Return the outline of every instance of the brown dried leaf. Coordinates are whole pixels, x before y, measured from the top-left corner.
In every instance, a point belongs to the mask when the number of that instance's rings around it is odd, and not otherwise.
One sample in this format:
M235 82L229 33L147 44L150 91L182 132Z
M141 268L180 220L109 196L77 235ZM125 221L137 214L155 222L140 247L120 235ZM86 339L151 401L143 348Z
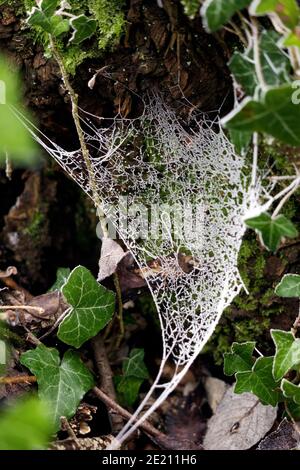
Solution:
M299 433L295 429L294 425L285 418L280 424L277 429L270 434L262 440L256 450L291 450L299 446L300 440Z
M232 386L225 394L214 415L210 419L208 423L208 429L204 439L204 448L207 450L245 450L252 447L263 438L273 425L277 415L277 408L270 406L265 406L260 403L254 395L250 393L236 394L233 392L234 386Z
M104 238L102 242L101 255L99 262L99 268L98 281L100 282L115 273L118 265L123 258L126 254L122 248L118 243L113 240L109 238Z
M207 395L208 402L213 412L215 413L218 406L222 400L229 386L223 381L219 379L212 377L207 377L204 385Z

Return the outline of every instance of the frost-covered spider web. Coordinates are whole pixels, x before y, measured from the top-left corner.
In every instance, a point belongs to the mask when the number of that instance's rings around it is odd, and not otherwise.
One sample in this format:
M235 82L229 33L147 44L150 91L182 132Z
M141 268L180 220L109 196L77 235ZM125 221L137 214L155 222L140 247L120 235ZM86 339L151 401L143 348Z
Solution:
M249 183L244 173L245 163L244 158L237 155L219 125L204 118L194 119L191 126L185 127L159 97L150 98L144 113L139 119L131 120L116 118L110 126L104 121L101 127L94 124L94 119L84 119L85 137L89 147L94 177L104 213L110 217L120 236L132 254L148 285L156 305L161 324L163 349L161 366L157 377L139 408L117 437L116 445L123 441L169 394L177 385L212 334L225 307L229 305L241 288L242 284L237 265L238 254L245 229L243 219L246 213L252 210L255 199L250 198ZM89 196L95 199L86 167L80 151L69 152L33 131L35 137L48 152L82 188ZM166 383L162 383L164 365L170 359L176 364L173 378ZM154 394L156 398L155 402L141 417L141 413L149 397Z

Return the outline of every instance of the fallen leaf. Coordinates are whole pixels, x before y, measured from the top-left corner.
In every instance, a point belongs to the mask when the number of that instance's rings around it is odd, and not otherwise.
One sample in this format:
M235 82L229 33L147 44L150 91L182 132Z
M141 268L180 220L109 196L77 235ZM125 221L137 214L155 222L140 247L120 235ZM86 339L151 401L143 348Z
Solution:
M214 415L210 419L208 423L208 429L204 439L204 448L207 450L244 450L252 447L263 438L273 425L277 415L277 407L268 406L262 405L256 397L250 393L236 394L233 391L233 385L225 394Z
M116 272L118 264L119 264L126 254L122 248L118 243L113 240L109 238L104 238L102 242L101 255L99 262L99 268L98 281L100 282L106 278L110 276Z
M290 450L296 448L300 442L300 438L299 434L295 429L294 425L285 418L280 424L277 429L270 434L261 441L256 450Z
M226 391L228 388L228 384L221 380L213 377L207 377L207 378L204 385L207 395L208 402L213 412L214 413L215 413L218 406L222 400Z

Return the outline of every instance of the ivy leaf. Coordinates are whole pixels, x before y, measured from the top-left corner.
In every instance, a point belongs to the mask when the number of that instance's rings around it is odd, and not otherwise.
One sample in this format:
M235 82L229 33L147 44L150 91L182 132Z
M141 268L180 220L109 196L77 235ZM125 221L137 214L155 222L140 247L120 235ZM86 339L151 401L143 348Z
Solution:
M59 0L42 0L38 2L38 7L34 7L29 14L27 19L27 23L31 26L37 26L41 28L46 32L50 34L54 37L57 37L64 33L68 31L70 27L70 23L68 19L65 19L58 15L55 15L55 13L58 8L59 4Z
M260 59L263 76L266 83L271 86L280 85L290 81L289 75L290 69L290 62L288 57L277 44L281 36L274 31L270 31L264 30L261 35L260 40ZM248 52L235 52L232 57L229 63L229 67L234 76L237 81L243 88L247 94L252 96L259 84L256 74L253 53L253 49Z
M248 371L252 369L253 363L253 353L255 346L255 342L251 342L239 343L234 342L231 347L231 353L224 353L224 371L225 375L232 375L238 372Z
M276 286L275 291L276 295L283 297L300 297L300 275L294 274L288 274L284 275L279 284Z
M78 348L85 342L96 335L99 331L103 329L112 318L114 312L115 302L115 294L102 286L98 283L88 269L78 265L71 273L66 284L62 287L62 292L67 301L72 307L70 312L60 325L58 332L58 336L61 341Z
M251 2L251 0L205 0L201 9L201 14L203 18L205 27L209 32L213 32L219 29L230 20L233 15L237 12L248 6Z
M124 359L122 370L123 370L123 374L127 376L131 376L143 379L147 379L149 376L147 369L144 363L144 349L135 349L132 350L128 358Z
M88 18L83 14L71 19L70 22L71 26L74 30L71 38L69 42L77 45L81 43L85 40L89 38L96 32L97 26L97 21L91 18Z
M288 28L292 29L297 26L299 20L300 12L298 5L296 0L255 0L252 4L250 8L250 14L259 16L264 15L275 12L279 16L282 21Z
M51 419L56 430L60 429L60 418L63 416L70 419L75 413L78 405L85 394L88 391L94 386L94 380L92 375L81 361L79 356L75 351L68 350L61 361L58 350L54 348L48 348L41 344L34 350L28 351L22 354L20 361L26 367L37 377L39 397L48 404L51 414Z
M45 449L53 433L53 428L49 419L49 411L46 404L36 398L28 398L22 400L11 406L0 415L0 450L37 450Z
M284 395L284 397L288 398L292 400L297 404L300 405L300 386L292 383L289 381L285 379L283 379L281 383L281 389Z
M273 375L275 380L279 380L291 369L296 365L300 363L300 339L295 339L292 333L280 330L271 330L271 336L274 342L276 347L276 351L274 359L273 368Z
M294 32L290 32L284 39L283 42L283 46L287 47L296 46L300 48L300 30L298 29L297 28Z
M60 291L65 283L67 282L69 276L71 271L70 268L66 268L60 267L62 268L58 268L56 276L56 280L52 287L49 290L49 292L52 292L58 290Z
M300 420L300 404L298 404L291 400L288 400L286 404L286 406L290 414L291 415L292 415L295 420L298 421ZM289 417L288 415L287 417Z
M225 128L248 132L264 132L282 141L294 146L300 146L300 106L293 104L292 99L294 88L288 84L273 88L269 88L265 93L260 101L256 101L250 98L244 99L239 107L238 107L222 119L222 123Z
M280 394L278 390L277 390L279 382L275 381L272 374L273 357L259 357L256 361L251 371L238 372L236 375L236 383L234 391L239 394L246 392L250 392L256 395L264 405L268 404L274 406L279 402Z
M60 2L60 0L38 0L37 5L38 3L38 7L48 18L52 17L59 6Z
M294 238L299 234L292 222L283 215L279 215L273 218L272 216L267 213L263 213L258 216L250 219L245 220L245 224L249 227L253 229L259 234L262 244L269 250L275 252L284 237Z
M235 151L239 154L245 153L248 149L251 141L252 134L247 132L241 132L233 130L231 130L230 133L230 140L233 145L234 145Z
M122 368L123 376L116 376L114 379L117 391L121 402L128 406L132 406L136 400L141 386L145 379L148 379L149 375L146 367L144 363L144 349L133 349L130 354L128 358L124 360Z
M249 95L253 95L255 90L258 85L258 81L255 72L255 66L253 56L252 57L248 54L235 51L231 58L228 65L237 82L241 85L245 92Z

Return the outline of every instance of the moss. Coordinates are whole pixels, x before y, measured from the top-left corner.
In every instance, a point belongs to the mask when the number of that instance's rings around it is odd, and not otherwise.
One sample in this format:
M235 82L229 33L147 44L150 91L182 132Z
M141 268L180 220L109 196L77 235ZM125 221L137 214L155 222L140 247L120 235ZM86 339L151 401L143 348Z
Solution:
M184 10L185 14L191 18L194 18L199 11L200 7L200 1L198 0L181 0L181 3L184 8Z
M118 44L124 31L126 22L124 13L126 4L125 0L92 0L88 2L90 11L96 19L98 23L98 44L100 50L110 49Z
M24 234L29 235L31 238L36 240L40 237L41 229L44 223L45 219L45 215L37 210L33 215L29 226L27 226L24 230Z
M63 57L67 71L70 75L74 75L78 66L83 63L85 59L98 58L107 50L111 50L118 44L125 29L126 20L125 15L126 0L69 0L72 14L77 15L84 13L90 14L98 21L98 27L94 42L89 42L87 49L83 43L78 46L68 44L66 40L61 38L57 41ZM26 17L26 13L30 11L36 4L36 0L21 0L17 3L13 0L9 0L8 4L14 7L17 14ZM42 31L40 27L32 27L28 32L33 41L43 45L46 51L48 46L48 35Z

